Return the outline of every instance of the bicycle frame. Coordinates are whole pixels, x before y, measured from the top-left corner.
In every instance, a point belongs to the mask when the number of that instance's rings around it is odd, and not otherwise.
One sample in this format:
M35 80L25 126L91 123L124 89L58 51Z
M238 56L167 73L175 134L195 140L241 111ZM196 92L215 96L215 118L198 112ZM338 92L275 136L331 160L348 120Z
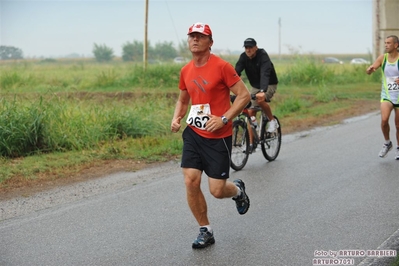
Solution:
M231 167L235 170L241 170L246 164L249 156L252 152L259 144L264 156L268 161L272 161L276 159L279 153L281 144L281 126L276 116L274 116L280 126L273 132L269 132L267 131L269 119L260 107L250 108L255 111L255 115L259 111L261 111L260 119L257 119L258 124L256 129L249 115L249 104L243 110L233 121L233 131L231 163ZM251 141L250 136L251 134L253 147L251 150L249 147Z
M245 122L251 129L248 130L252 131L253 140L253 144L255 148L259 143L260 145L262 141L259 136L261 135L261 130L264 124L267 123L268 119L264 112L263 111L260 107L255 107L250 109L255 110L255 116L256 118L256 113L260 111L261 113L260 119L257 119L257 124L256 129L254 124L250 118L249 111L250 108L243 109L242 113L238 116L245 116Z

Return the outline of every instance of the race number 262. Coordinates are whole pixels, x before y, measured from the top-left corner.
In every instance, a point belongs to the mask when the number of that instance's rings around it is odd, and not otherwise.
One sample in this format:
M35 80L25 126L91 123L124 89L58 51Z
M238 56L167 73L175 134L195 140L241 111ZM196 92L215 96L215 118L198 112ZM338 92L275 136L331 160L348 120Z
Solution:
M194 126L200 129L204 130L206 125L206 123L210 118L207 116L197 116L193 117L190 117L188 120L188 124L192 126Z

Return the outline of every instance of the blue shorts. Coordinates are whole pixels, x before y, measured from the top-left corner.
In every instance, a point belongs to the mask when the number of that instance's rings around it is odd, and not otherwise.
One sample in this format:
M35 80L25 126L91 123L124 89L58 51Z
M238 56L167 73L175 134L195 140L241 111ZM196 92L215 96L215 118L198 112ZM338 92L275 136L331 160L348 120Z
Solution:
M183 139L183 151L181 165L182 168L194 168L205 172L209 177L217 179L225 179L229 178L230 164L232 145L232 138L231 136L219 139L209 139L198 135L188 126L187 126L182 135Z

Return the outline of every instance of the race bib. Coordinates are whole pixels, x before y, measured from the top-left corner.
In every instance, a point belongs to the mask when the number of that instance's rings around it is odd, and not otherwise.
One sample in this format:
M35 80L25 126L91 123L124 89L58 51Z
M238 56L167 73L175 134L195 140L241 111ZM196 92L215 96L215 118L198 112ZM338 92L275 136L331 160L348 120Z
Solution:
M192 105L188 116L186 122L188 124L202 130L205 130L206 122L211 118L207 115L211 114L210 105L208 104L200 104L198 105Z
M397 77L387 77L386 79L388 91L399 91L399 86L396 82Z

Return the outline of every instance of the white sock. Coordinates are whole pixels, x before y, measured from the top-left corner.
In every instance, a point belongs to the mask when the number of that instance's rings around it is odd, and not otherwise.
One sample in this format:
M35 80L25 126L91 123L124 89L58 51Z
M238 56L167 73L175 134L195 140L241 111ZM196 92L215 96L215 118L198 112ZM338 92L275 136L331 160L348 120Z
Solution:
M385 145L389 145L391 141L389 140L385 140Z
M203 225L205 226L200 226L200 228L204 228L203 227L207 228L208 232L213 233L213 231L210 225Z
M237 193L236 196L233 197L236 198L240 196L242 192L240 188L237 186L236 185L237 189Z

